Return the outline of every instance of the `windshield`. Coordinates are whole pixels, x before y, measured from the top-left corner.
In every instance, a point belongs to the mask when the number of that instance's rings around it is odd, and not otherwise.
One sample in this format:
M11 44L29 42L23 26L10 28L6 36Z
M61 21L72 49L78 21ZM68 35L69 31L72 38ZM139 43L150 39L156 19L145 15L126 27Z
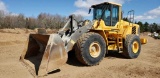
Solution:
M101 18L102 14L102 9L96 8L95 7L93 16L94 18L93 19L97 20Z
M103 5L93 6L94 9L93 14L93 20L97 20L101 19L105 22L106 26L115 26L118 21L119 17L118 13L119 15L119 6L107 4L105 5Z
M93 19L97 20L103 18L104 12L105 14L105 10L109 8L109 5L100 5L93 7L94 9L93 15Z

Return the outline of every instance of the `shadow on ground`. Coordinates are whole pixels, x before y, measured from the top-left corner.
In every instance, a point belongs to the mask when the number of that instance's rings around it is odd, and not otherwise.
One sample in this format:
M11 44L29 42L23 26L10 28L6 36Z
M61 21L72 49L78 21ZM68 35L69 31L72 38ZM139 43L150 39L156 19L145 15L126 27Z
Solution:
M79 62L75 55L75 53L76 52L72 51L68 53L68 59L67 64L71 65L76 66L82 67L85 66L85 65Z
M108 55L107 53L105 58L113 59L116 58L122 59L126 59L122 54L117 52L118 51L108 51Z
M61 71L62 70L59 69L52 71L47 74L52 74L57 73Z
M72 51L68 53L68 59L67 64L74 66L82 67L86 66L85 65L79 62L75 55L75 53L76 52ZM116 59L117 58L122 59L126 59L124 56L116 51L109 51L108 54L106 54L105 58L112 59Z

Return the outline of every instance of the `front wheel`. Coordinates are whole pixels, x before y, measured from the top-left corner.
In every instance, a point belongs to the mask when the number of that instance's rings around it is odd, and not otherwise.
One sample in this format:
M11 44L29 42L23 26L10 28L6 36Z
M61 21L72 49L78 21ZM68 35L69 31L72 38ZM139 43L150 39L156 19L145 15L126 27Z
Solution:
M106 45L105 41L102 36L97 33L89 32L90 33L85 33L80 37L75 46L76 56L78 60L82 63L86 65L95 65L99 64L100 61L105 57L106 51Z

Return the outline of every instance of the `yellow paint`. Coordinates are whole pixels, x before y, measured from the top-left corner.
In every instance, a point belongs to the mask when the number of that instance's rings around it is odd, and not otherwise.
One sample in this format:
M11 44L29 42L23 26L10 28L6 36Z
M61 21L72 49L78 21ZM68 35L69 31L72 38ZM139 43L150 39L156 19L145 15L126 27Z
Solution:
M146 44L148 41L146 38L140 38L141 44Z
M132 49L133 53L137 54L136 53L138 52L139 48L139 43L136 41L134 41L132 45Z
M122 39L126 39L126 36L130 34L132 34L132 27L135 26L136 28L136 35L140 36L139 35L138 33L139 25L137 24L129 23L129 22L122 20L121 14L122 15L121 5L117 5L119 6L119 20L115 26L106 26L104 20L102 19L98 20L94 20L94 23L92 29L89 31L99 33L105 40L108 47L108 50L114 50L120 47L117 46L119 43L117 39L116 43L110 44L108 42L108 38L113 38L111 37L118 39L119 35L120 37L121 35ZM148 41L145 39L141 39L141 43L145 43ZM114 5L116 4L114 3L109 3ZM121 43L123 44L122 41Z
M101 52L101 48L98 42L94 42L90 44L89 51L90 55L94 58L100 57L99 56Z
M71 43L74 44L75 44L75 41L71 40Z
M117 45L115 44L110 45L108 46L108 50L117 50Z

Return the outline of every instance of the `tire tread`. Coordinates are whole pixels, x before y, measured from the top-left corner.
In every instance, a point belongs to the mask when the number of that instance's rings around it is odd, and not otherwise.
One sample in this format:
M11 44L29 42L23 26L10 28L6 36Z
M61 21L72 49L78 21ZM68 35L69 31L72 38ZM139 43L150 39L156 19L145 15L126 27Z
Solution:
M93 66L93 65L93 64L91 64L86 60L85 61L85 57L83 57L82 52L83 51L85 46L84 45L90 36L95 35L100 35L98 33L90 32L86 33L84 33L79 39L75 45L77 45L75 47L76 53L75 53L78 60L82 63L89 66ZM102 58L101 60L97 63L95 64L94 65L96 65L100 63L99 62L101 62ZM105 49L106 51L106 46ZM102 40L104 41L104 39ZM106 42L104 42L104 43L105 43ZM104 55L105 57L105 54Z

